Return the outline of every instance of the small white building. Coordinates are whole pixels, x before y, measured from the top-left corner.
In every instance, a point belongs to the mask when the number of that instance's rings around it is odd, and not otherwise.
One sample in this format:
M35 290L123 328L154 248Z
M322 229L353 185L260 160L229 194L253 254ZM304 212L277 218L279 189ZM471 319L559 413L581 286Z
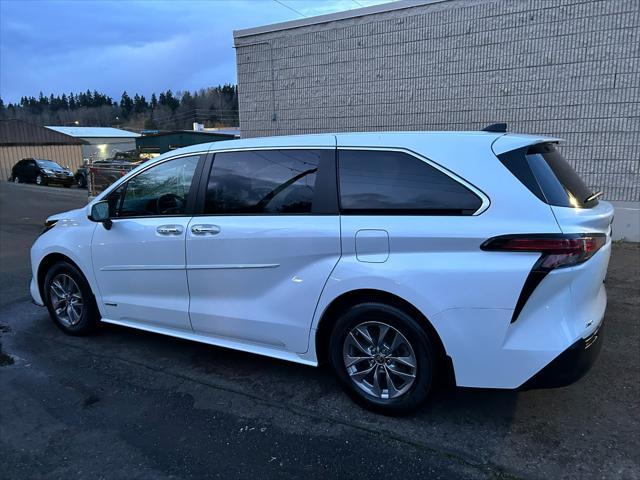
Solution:
M140 134L117 128L107 127L47 126L46 128L89 142L82 146L83 158L88 159L97 160L109 158L113 157L117 152L122 152L135 150L136 146L135 140Z

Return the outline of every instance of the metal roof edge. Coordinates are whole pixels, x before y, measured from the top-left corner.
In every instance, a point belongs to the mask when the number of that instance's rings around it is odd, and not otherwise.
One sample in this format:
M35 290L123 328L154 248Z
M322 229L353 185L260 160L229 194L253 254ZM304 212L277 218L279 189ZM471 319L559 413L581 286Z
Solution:
M261 26L237 30L233 31L234 40L245 37L284 30L307 26L360 17L374 14L400 10L426 5L446 2L452 0L399 0L394 2L353 9L345 11L282 22Z

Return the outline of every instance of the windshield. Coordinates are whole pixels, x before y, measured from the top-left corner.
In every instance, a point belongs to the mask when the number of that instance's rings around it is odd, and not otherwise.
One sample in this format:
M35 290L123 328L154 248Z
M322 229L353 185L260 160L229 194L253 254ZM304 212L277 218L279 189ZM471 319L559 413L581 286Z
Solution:
M40 159L36 160L36 161L39 166L43 168L52 169L62 169L62 167L58 164L57 163L50 160L38 160Z

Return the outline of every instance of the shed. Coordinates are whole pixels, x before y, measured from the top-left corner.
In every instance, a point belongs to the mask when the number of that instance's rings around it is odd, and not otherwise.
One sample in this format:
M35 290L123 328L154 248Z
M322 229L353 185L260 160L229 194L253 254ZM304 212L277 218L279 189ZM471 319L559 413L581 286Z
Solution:
M87 143L83 146L83 157L95 160L99 160L113 157L116 153L134 150L136 147L136 139L140 134L126 130L109 127L90 127L68 126L47 126L46 128L83 140Z
M176 131L160 132L141 136L136 139L136 145L140 154L161 154L179 148L191 145L218 141L231 140L237 137L236 132L228 133L220 131L212 132L204 131L178 130Z
M68 166L73 171L82 164L82 148L84 141L65 134L19 120L13 119L0 121L0 181L5 181L9 179L12 167L15 163L24 158L35 158L52 160L63 166Z

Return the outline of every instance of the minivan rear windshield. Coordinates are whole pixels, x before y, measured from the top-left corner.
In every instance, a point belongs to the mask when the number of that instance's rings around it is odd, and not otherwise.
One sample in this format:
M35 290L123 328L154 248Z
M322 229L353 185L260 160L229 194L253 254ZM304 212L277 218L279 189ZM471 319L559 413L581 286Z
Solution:
M592 208L598 204L598 199L571 166L556 149L553 143L545 143L509 152L498 156L502 163L533 193L546 203L555 206L577 208Z

